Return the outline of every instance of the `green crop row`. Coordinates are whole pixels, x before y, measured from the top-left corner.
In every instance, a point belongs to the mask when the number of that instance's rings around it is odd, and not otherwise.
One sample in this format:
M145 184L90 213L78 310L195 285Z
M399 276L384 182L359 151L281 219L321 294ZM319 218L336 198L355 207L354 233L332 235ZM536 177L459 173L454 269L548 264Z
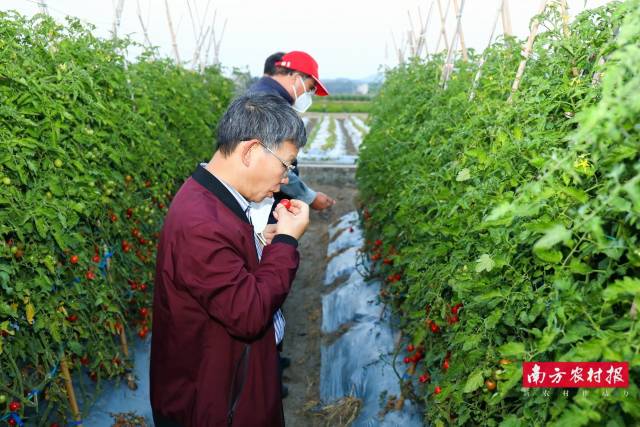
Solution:
M523 43L504 38L489 47L473 100L469 100L480 57L472 51L470 62L458 61L445 90L441 84L443 58L439 56L401 66L390 72L369 113L371 129L361 147L357 175L363 206L363 219L372 261L371 275L382 280L381 299L392 307L407 340L407 365L415 365L415 376L402 380L403 394L421 404L429 425L575 426L596 425L622 426L640 423L640 326L638 322L640 287L640 1L632 0L582 12L565 32L560 10L552 3L542 18L544 31L537 37L519 89L508 102ZM627 389L522 389L522 361L628 361L631 380Z
M201 74L186 70L167 60L157 60L148 52L135 63L126 64L123 55L130 43L126 40L100 40L75 19L62 26L41 15L31 19L3 11L0 15L0 417L16 420L17 415L31 425L70 421L69 405L61 372L68 366L85 415L92 397L91 380L120 377L132 368L118 335L145 338L149 332L156 243L162 220L173 194L200 160L207 160L213 151L215 126L232 93L231 83L212 67Z

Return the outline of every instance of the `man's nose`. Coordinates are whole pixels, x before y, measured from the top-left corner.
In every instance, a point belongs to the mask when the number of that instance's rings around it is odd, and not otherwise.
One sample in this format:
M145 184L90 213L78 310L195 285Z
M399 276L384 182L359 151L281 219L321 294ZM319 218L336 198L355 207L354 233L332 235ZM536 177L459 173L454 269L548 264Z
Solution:
M288 174L282 178L280 182L283 185L285 185L289 183L289 181Z

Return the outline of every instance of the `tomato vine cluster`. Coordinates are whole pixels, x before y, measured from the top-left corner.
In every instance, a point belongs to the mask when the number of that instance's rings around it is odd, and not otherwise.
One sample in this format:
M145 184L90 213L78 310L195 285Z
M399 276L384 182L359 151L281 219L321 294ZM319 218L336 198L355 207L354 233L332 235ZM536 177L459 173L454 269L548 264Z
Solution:
M216 122L231 96L231 83L214 67L200 74L180 67L168 60L155 59L155 52L145 52L136 63L126 65L122 54L131 44L126 40L100 40L75 19L62 26L41 15L31 20L14 13L0 13L0 209L0 416L14 423L19 420L42 425L48 420L63 423L70 420L69 405L61 369L64 361L83 403L90 404L94 388L84 382L118 377L130 371L132 361L126 357L125 337L145 339L150 332L152 288L156 247L162 220L175 191L195 167L197 159L205 160L212 154Z
M566 28L560 12L552 2L542 17L544 30L535 41L519 90L510 97L513 80L521 60L521 42L501 37L484 54L486 59L479 74L480 55L472 52L470 62L457 61L446 89L440 85L444 59L441 54L405 64L389 72L369 115L371 128L361 147L357 172L371 276L381 281L380 299L393 310L406 341L398 351L411 376L401 378L403 394L423 404L426 421L431 425L586 425L590 424L633 425L640 421L640 330L637 323L640 300L640 162L640 105L634 101L640 87L640 2L633 0L584 11ZM522 389L522 361L629 361L631 383L627 393L593 393L586 399L571 389L568 396L525 393Z

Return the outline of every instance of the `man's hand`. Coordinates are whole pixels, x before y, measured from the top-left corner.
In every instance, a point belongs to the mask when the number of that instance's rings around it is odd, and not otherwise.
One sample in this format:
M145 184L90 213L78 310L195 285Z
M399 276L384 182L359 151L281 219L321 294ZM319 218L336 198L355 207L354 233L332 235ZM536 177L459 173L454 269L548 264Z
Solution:
M276 235L277 231L277 225L275 224L267 224L263 232L263 237L264 235L267 244L271 244L272 238Z
M300 200L292 199L290 202L290 208L287 210L283 204L278 204L274 212L274 216L277 221L275 234L286 234L298 239L303 235L309 223L309 206Z
M336 201L325 194L321 192L317 192L315 198L311 204L310 207L315 210L323 210L328 208L334 205Z

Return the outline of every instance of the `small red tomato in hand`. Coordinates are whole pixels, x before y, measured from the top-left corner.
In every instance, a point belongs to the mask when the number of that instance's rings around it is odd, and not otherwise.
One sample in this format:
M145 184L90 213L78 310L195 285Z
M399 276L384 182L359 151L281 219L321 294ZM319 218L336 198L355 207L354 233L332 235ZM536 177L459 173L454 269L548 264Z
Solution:
M70 260L71 264L77 264L79 261L79 257L76 255L74 255L70 257Z
M285 209L289 210L291 207L291 201L288 199L284 199L280 200L279 204L283 205L285 208Z
M17 412L21 407L21 403L17 401L11 401L9 405L9 410L12 412Z

